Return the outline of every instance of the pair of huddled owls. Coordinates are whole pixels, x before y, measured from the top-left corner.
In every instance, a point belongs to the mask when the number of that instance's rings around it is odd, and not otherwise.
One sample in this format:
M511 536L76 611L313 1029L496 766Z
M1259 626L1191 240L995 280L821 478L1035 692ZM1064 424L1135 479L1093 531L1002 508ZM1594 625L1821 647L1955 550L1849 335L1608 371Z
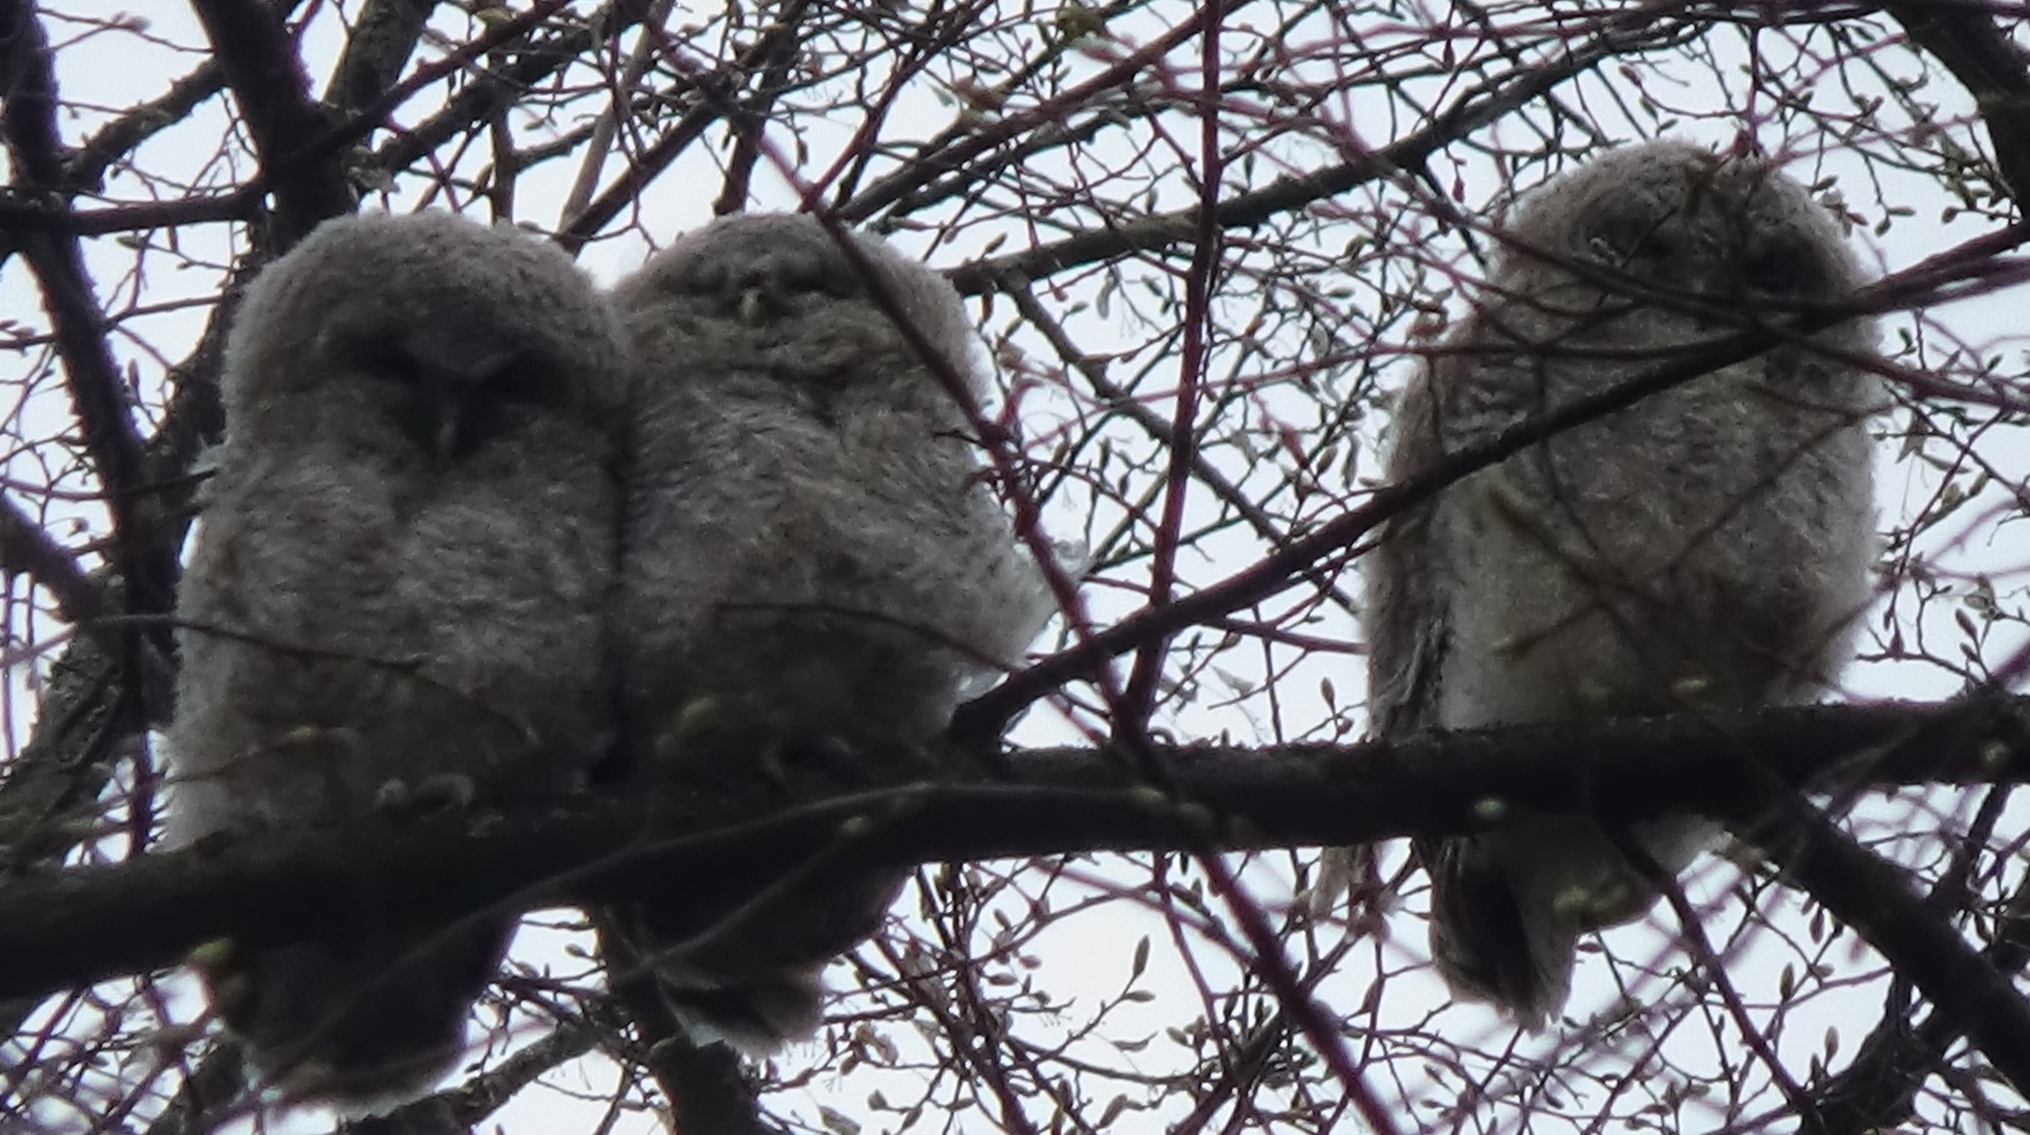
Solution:
M181 595L179 706L170 733L170 842L338 819L427 795L507 803L559 798L612 750L668 762L800 742L922 742L943 730L964 685L1017 658L1052 607L1038 572L982 480L980 454L948 382L982 393L961 301L942 279L867 236L842 242L810 216L728 217L680 239L605 296L554 246L511 227L422 213L336 218L259 276L233 326L222 385L228 421ZM355 1112L376 1111L425 1091L459 1059L467 1013L499 965L518 912L484 912L453 923L376 916L372 896L360 896L361 920L346 937L245 952L220 942L201 953L217 1013L245 1047L258 1084ZM824 961L871 931L902 882L893 873L780 909L731 948L658 968L659 983L695 1035L762 1052L816 1028ZM667 896L644 896L620 918L646 957L711 925L672 879ZM921 356L888 311L904 316L935 358Z

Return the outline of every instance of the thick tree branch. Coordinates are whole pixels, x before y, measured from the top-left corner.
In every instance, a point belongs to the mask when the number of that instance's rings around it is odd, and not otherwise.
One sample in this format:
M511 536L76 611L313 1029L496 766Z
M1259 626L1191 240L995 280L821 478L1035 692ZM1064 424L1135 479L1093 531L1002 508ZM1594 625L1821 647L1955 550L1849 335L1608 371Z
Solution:
M1851 1064L1815 1090L1813 1106L1800 1120L1800 1135L1859 1135L1896 1129L1912 1117L1920 1089L1942 1066L1948 1052L1965 1034L1965 1021L1944 1007L1935 1009L1920 1023L1912 1024L1908 1004L1890 1004L1884 1018L1860 1046ZM2017 976L2030 961L2030 888L2019 889L1994 940L1982 952L1996 974ZM1908 989L1900 990L1907 1001Z
M21 511L10 501L0 496L0 571L10 575L24 574L54 597L63 620L76 625L111 613L103 584L82 571L75 553L54 541L46 527Z
M2030 772L2030 701L1943 707L1896 705L1794 708L1715 717L1693 715L1455 734L1393 746L1175 747L1157 750L1180 794L1175 799L1139 784L1114 754L1075 748L1015 753L996 773L950 774L936 785L896 775L893 786L791 807L798 794L751 784L587 800L571 809L537 817L413 819L378 814L334 830L280 832L274 838L20 878L0 888L0 997L35 994L174 964L193 946L226 934L254 947L325 933L357 915L333 895L365 895L391 918L441 916L448 910L598 902L653 892L674 876L688 879L700 911L699 931L765 884L796 870L858 872L872 863L899 864L1107 850L1316 846L1473 831L1487 823L1490 798L1511 811L1582 811L1629 822L1679 808L1727 816L1740 811L1741 766L1759 769L1776 784L1887 784L2016 780ZM842 831L850 833L851 853L837 853Z
M92 463L112 526L111 557L121 576L126 611L162 614L173 605L174 551L159 540L144 495L148 489L144 450L106 334L109 323L84 266L82 251L73 235L37 228L16 234L17 244L37 278L84 448ZM65 203L65 155L56 123L59 103L49 48L41 25L27 0L0 0L0 130L13 161L16 196L56 209ZM16 524L8 551L19 568L38 567L40 579L65 603L91 606L92 600L55 562L64 554L46 541L34 548ZM167 637L127 634L110 654L137 680L157 665L150 648L167 655ZM144 680L122 684L136 707L146 696Z
M1903 26L1913 42L1940 61L1972 95L1988 130L1998 172L2022 210L2030 193L2030 60L1981 5L1931 2L1889 4L1884 9Z
M1796 797L1766 797L1745 802L1730 819L1760 842L1790 884L1808 892L1824 908L1852 928L1938 1007L1928 1027L1938 1033L1967 1035L2018 1093L2030 1092L2030 1004L2014 989L2009 971L1971 945L1942 914L1930 908L1906 872L1864 848ZM1934 1036L1918 1044L1937 1043Z
M325 102L342 113L356 114L379 100L393 87L423 31L437 0L369 0L358 16L326 91Z
M324 219L352 212L355 201L335 151L305 154L307 144L330 131L331 116L309 98L310 83L279 12L262 0L193 0L194 7L232 90L260 161L263 178L275 198L276 246L287 249Z

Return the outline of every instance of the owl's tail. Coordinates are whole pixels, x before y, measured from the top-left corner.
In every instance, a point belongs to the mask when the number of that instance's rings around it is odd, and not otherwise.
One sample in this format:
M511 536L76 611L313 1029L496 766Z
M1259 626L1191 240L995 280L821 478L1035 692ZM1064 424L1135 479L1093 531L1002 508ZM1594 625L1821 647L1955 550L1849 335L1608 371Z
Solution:
M823 985L820 979L823 962L786 969L736 985L679 984L666 979L660 984L665 1000L695 1046L722 1041L744 1055L763 1059L790 1042L805 1039L815 1033L822 1022Z
M421 1096L454 1067L465 1050L464 1026L473 1005L497 970L515 926L513 919L452 928L375 928L350 941L296 943L243 956L224 943L202 949L197 961L221 1021L242 1046L250 1084L257 1089L274 1086L293 1102L324 1102L350 1117L378 1114Z
M829 880L823 887L792 886L751 899L731 912L682 892L630 904L600 917L602 937L609 939L609 980L626 982L635 974L653 975L657 994L697 1046L723 1041L743 1054L759 1058L815 1033L822 1021L823 985L819 977L828 962L876 933L908 876L886 869Z
M1568 1000L1580 935L1642 917L1659 894L1593 821L1571 817L1537 817L1506 828L1469 837L1416 843L1416 852L1432 878L1431 946L1436 967L1457 999L1490 1002L1528 1029L1539 1030ZM1634 827L1631 836L1666 872L1679 873L1711 838L1711 825L1702 820L1673 818Z

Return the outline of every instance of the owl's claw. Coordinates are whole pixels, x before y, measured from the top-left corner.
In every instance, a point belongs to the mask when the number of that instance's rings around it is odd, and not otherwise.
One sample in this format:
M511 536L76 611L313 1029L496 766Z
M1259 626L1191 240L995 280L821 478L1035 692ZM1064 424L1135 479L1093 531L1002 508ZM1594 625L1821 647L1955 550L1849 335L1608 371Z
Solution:
M392 778L381 785L376 792L373 805L376 811L413 810L463 810L471 807L477 796L477 788L471 777L457 773L437 773L424 778L413 787L399 778Z
M654 755L660 762L677 760L704 738L727 731L731 722L726 705L715 697L704 695L687 700L668 716L654 740Z
M185 962L202 973L208 974L230 964L235 951L235 946L230 938L221 937L204 942L193 948L185 957Z

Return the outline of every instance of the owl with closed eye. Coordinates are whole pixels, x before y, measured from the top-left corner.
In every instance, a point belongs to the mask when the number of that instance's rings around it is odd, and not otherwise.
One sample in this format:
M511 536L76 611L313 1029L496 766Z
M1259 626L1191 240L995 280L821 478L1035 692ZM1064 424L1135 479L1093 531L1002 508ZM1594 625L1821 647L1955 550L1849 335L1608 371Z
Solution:
M195 546L181 584L177 705L167 737L172 786L167 825L172 846L217 833L250 834L355 819L409 798L528 804L561 796L615 739L604 615L618 541L617 429L627 374L616 324L602 296L558 248L509 226L491 227L448 214L350 216L329 221L257 277L231 329L223 379L227 437L214 453ZM346 930L327 939L249 950L219 942L204 953L215 1011L248 1052L259 1085L354 1112L378 1110L424 1091L458 1060L467 1014L498 964L517 913L447 910L442 918L402 917L362 892Z
M963 691L1015 661L1055 607L985 481L983 454L956 393L984 393L962 304L945 280L870 236L833 232L809 215L727 216L674 242L614 291L637 367L618 608L627 729L639 758L668 772L716 760L755 761L784 748L905 746L934 739L946 726ZM665 996L694 1036L760 1055L814 1030L820 1018L820 969L876 929L903 876L882 870L840 886L796 891L703 954L674 946L727 913L695 907L681 878L624 913L639 952L651 960Z
M1853 316L1555 435L1444 489L1434 501L1392 521L1367 566L1371 721L1383 739L1448 729L1808 702L1825 690L1848 655L1850 630L1869 598L1873 548L1870 440L1863 423L1881 396L1867 365L1876 337L1870 320ZM1388 478L1401 481L1528 420L1614 388L1691 350L1788 317L1836 314L1865 278L1834 217L1799 184L1766 162L1667 141L1612 150L1524 197L1501 233L1502 247L1480 305L1450 333L1403 395L1394 418ZM1622 853L1634 847L1665 872L1680 872L1713 835L1704 820L1671 816L1632 827L1620 840L1583 815L1518 815L1495 808L1505 822L1477 834L1415 845L1432 881L1431 943L1437 968L1457 997L1491 1002L1525 1025L1538 1026L1566 1002L1580 936L1645 914L1658 895L1648 875Z

